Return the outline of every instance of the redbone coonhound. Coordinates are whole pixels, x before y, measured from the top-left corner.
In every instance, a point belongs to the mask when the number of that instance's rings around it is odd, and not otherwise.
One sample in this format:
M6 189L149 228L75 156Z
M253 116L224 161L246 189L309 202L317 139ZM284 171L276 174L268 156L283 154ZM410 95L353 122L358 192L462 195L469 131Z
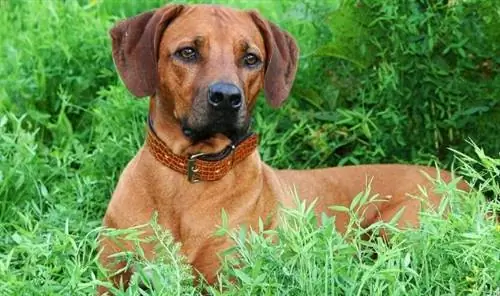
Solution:
M137 97L150 96L149 127L146 143L123 171L104 218L104 226L121 229L148 223L156 212L158 224L171 232L189 263L211 283L215 282L220 264L217 253L231 245L229 239L214 237L213 233L221 222L221 210L226 210L231 228L243 224L256 229L260 218L269 222L267 227L277 227L279 208L295 206L290 189L295 187L300 198L310 201L317 199L315 211L336 216L336 228L343 232L350 219L346 213L333 211L330 206L349 206L353 198L366 188L367 180L371 180L372 192L385 200L368 204L360 211L363 228L377 221L389 221L401 209L402 215L398 223L399 227L418 227L422 201L411 196L420 194L419 187L428 188L427 205L435 208L440 202L440 197L432 191L433 184L424 174L434 177L438 174L446 183L452 179L450 173L420 166L398 165L366 165L310 170L276 170L261 161L257 148L257 136L250 131L250 118L258 93L262 88L269 105L279 107L288 96L297 71L298 47L292 36L254 11L242 11L218 6L202 5L168 5L155 11L147 12L118 23L111 31L113 56L116 67L128 90ZM113 264L110 256L125 249L134 249L127 241L121 246L102 236L100 260L105 267L115 271L124 267L124 262ZM117 286L121 281L127 286L132 271L127 270L110 278ZM143 244L146 256L154 256L153 245ZM103 293L107 290L102 286L98 292ZM466 183L460 183L459 187L466 188Z

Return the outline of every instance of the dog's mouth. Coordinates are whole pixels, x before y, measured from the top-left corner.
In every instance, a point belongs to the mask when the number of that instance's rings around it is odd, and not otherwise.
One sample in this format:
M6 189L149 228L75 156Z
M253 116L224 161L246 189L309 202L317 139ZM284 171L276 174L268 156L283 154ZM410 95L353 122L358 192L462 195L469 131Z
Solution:
M210 121L208 124L200 125L195 126L195 125L190 124L188 118L181 120L181 126L183 134L194 144L209 140L219 134L221 134L228 138L230 141L235 142L243 138L249 133L250 125L250 120L246 120L242 123L236 123L233 119L233 121L228 120L222 117L217 120Z

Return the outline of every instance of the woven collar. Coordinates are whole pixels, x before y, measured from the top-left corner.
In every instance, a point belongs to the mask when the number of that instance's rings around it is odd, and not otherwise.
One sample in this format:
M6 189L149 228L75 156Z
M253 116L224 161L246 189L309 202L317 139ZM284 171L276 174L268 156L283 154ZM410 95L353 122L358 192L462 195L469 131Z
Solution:
M247 136L238 142L227 146L222 152L210 154L200 153L187 156L181 156L173 153L162 140L158 137L153 128L151 122L149 122L148 134L146 141L148 147L151 152L158 161L169 168L187 176L188 180L193 183L201 181L213 181L221 179L231 170L233 166L242 161L247 157L254 152L258 144L258 136L253 133L248 134Z

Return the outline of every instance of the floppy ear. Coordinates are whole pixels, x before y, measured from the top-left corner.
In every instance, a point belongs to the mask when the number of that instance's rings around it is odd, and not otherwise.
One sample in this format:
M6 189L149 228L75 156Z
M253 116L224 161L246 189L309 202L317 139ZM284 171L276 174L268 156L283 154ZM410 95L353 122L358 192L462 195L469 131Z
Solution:
M264 93L269 104L273 107L279 107L289 95L295 76L297 70L298 56L299 50L293 37L288 32L281 30L277 25L263 19L257 11L250 11L249 13L263 36L266 50L266 63L264 82Z
M120 22L113 27L110 31L110 35L112 39L112 47L113 59L120 76L128 89L132 94L138 97L150 96L154 94L158 85L158 75L157 71L158 49L161 39L162 33L171 21L179 14L183 7L182 5L170 5L157 10L144 13Z

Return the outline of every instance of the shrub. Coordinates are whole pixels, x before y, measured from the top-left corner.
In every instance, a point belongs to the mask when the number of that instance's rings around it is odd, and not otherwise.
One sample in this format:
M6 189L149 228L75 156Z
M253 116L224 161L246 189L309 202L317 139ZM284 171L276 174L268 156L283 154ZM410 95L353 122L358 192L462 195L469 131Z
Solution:
M306 53L293 96L295 103L289 110L288 115L297 110L307 118L309 129L295 135L291 140L300 144L290 146L299 151L318 151L325 142L330 143L330 149L316 160L314 164L326 164L372 162L426 161L434 156L450 165L452 154L447 150L450 146L466 152L471 149L463 139L471 138L488 153L496 154L500 149L500 143L495 136L499 130L500 114L499 35L497 30L499 7L495 1L465 1L454 5L439 1L376 1L339 1L332 12L325 9L311 20L317 26L318 47ZM280 123L285 128L291 115Z

